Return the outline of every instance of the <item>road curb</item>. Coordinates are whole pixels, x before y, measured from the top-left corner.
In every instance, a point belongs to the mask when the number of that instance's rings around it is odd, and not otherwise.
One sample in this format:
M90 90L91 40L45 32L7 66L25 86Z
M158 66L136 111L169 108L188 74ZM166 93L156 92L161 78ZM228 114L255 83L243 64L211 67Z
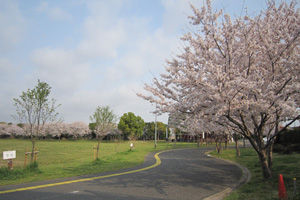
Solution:
M227 196L232 192L236 190L240 187L248 182L251 178L251 174L249 170L245 167L235 162L228 160L211 156L209 153L215 150L213 150L205 152L205 155L211 157L227 162L235 165L239 167L242 171L242 176L238 182L237 182L233 188L227 188L224 190L218 193L208 197L203 200L220 200Z

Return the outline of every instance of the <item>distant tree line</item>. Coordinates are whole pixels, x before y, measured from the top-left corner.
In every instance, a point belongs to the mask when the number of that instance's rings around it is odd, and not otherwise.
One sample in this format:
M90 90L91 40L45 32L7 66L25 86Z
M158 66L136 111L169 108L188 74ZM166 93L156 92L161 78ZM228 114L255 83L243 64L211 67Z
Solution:
M52 124L45 124L43 128L40 132L38 139L59 139L57 140L66 139L70 139L74 140L79 139L96 139L97 137L95 131L95 123L91 123L87 124L83 122L79 122L67 123L60 122ZM0 138L20 138L25 139L29 138L29 128L30 128L28 124L16 124L10 123L0 122ZM155 131L155 122L146 122L141 124L139 129L135 129L137 134L136 139L140 139L153 140ZM103 140L112 140L117 137L125 140L129 140L129 128L127 128L127 131L121 128L126 123L121 119L115 128L103 137ZM166 138L166 127L168 126L161 122L157 122L157 129L158 139L162 140Z

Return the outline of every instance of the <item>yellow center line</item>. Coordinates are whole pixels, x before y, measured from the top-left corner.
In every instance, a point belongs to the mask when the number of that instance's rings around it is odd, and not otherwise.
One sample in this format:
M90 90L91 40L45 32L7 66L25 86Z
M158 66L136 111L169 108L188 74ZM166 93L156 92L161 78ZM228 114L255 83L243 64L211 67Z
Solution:
M55 183L49 184L40 185L36 186L21 188L9 190L0 191L0 194L12 193L14 192L32 190L42 188L51 187L55 186L64 185L68 184L81 182L94 180L112 177L117 176L134 173L147 170L152 168L156 167L161 164L161 161L158 155L163 152L161 152L154 154L155 160L156 158L156 163L150 166L143 168L126 172L125 172L114 174L105 175L96 177L80 179L69 181ZM164 152L166 151L162 151Z

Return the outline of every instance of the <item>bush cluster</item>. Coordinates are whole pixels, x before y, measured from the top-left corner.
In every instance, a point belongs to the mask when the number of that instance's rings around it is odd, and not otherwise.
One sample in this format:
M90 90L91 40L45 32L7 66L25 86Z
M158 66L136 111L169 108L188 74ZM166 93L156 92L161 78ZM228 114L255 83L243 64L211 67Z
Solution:
M288 154L294 152L300 152L300 127L298 127L293 129L284 131L279 135L277 137L275 141L274 150L274 152L283 153Z

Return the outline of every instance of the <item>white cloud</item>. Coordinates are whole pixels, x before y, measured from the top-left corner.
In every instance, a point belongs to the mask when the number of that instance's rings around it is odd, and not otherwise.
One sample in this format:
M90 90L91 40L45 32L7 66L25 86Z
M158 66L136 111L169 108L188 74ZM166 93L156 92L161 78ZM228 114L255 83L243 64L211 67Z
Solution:
M188 16L192 15L193 14L189 4L191 4L197 7L199 7L203 5L203 1L195 0L162 0L162 3L167 11L164 14L164 22L163 27L164 25L164 31L165 31L170 34L171 34L178 31L178 29L184 30L187 25L188 25L189 21Z
M13 103L13 98L16 98L21 94L19 77L20 73L20 67L13 65L9 59L5 58L1 57L3 58L0 58L0 86L1 84L0 91L0 111L1 109L0 116L0 121L11 122L12 122L12 117L10 116L15 114L15 108L13 107L14 101Z
M153 106L141 99L137 98L135 91L138 91L141 87L137 84L133 83L133 84L120 85L117 87L111 88L103 86L103 88L99 88L92 91L88 90L78 90L74 92L69 96L65 96L62 98L57 98L59 103L63 103L59 111L64 119L65 118L66 122L81 121L89 122L89 117L95 110L99 106L104 106L108 105L114 112L120 118L124 113L131 112L142 117L146 121L154 121L154 115L150 111L154 110L154 106Z
M73 92L81 86L88 80L89 68L89 64L80 60L74 51L67 50L63 49L58 49L42 48L44 49L39 49L35 51L31 57L32 57L33 62L36 66L34 74L36 77L47 82L47 80L53 82L59 91L65 94L66 92L68 93Z
M88 1L88 6L90 14L85 20L82 26L82 31L84 35L84 39L79 43L77 50L80 54L84 55L87 59L96 57L105 58L116 58L118 54L118 48L127 41L127 25L124 19L118 17L119 12L122 1Z
M133 112L148 121L153 121L155 116L151 113L156 107L136 96L135 92L143 92L142 82L149 83L152 78L151 72L158 76L164 69L165 59L170 57L172 52L177 53L180 46L179 38L181 34L180 30L186 26L186 17L182 10L185 0L177 4L163 4L166 6L162 26L150 26L157 12L153 10L153 16L144 16L125 13L122 11L130 12L128 1L87 1L87 13L77 26L78 30L70 30L69 35L62 35L63 38L72 38L72 48L61 45L53 45L44 41L29 53L33 70L28 70L28 82L33 84L22 88L33 88L36 83L37 79L47 82L52 88L52 96L62 105L58 110L67 122L80 121L89 122L89 116L93 113L97 106L109 105L119 117L128 112ZM57 5L52 6L50 2L42 2L37 9L40 13L45 13L50 19L57 20L69 19L71 15L64 11L66 9ZM157 118L158 120L167 122L166 116ZM72 32L81 34L77 39Z
M11 76L15 71L15 69L9 59L8 59L4 57L0 57L0 74L1 80L6 79L6 78Z
M68 20L72 19L72 16L68 12L64 10L59 7L55 6L51 7L47 1L42 1L40 5L36 8L37 11L41 13L45 13L50 19L55 20Z
M27 32L26 27L27 22L26 21L23 17L21 13L17 4L13 1L0 1L0 52L5 53L7 53L13 50L16 46L19 43L24 39Z

